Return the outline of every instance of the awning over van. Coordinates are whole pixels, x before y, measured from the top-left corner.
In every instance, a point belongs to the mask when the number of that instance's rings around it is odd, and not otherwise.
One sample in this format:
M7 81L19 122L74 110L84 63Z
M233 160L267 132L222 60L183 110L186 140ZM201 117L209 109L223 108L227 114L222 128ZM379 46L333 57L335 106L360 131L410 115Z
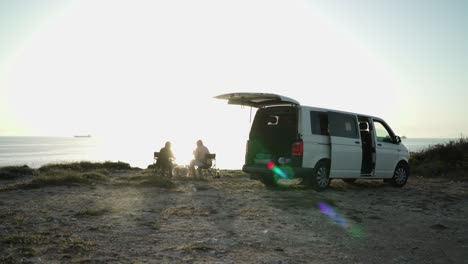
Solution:
M255 107L258 108L275 105L299 105L299 102L293 99L283 96L275 94L263 93L227 93L229 94L224 94L213 97L219 99L228 100L228 104L242 105Z

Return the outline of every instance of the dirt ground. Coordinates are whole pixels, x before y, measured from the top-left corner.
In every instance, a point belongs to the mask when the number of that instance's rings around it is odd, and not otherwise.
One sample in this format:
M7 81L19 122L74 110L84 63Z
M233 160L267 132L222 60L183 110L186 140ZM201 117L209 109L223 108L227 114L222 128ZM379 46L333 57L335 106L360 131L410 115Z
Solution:
M172 189L118 185L110 183L90 186L53 186L34 189L0 190L0 262L5 263L256 263L468 263L468 182L442 180L413 177L404 188L399 189L379 181L359 181L351 185L338 180L333 181L329 189L320 193L301 187L269 189L241 172L223 171L220 179L209 179L205 181L176 181L176 187ZM0 180L0 188L13 183ZM117 178L126 175L113 175Z

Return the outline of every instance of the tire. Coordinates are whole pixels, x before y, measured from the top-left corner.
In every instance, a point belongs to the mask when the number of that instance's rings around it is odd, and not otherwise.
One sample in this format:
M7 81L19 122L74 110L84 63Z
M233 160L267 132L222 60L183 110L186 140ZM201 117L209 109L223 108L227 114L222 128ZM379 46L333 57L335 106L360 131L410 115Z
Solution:
M314 172L310 180L311 180L312 186L315 190L320 192L326 189L329 185L331 181L329 177L329 167L328 163L324 161L319 161L321 162L318 162L314 169Z
M341 179L346 183L351 184L355 182L357 180L355 179Z
M391 180L392 185L396 187L402 187L406 184L409 177L409 168L407 164L402 162L400 162L396 167L394 173L394 174Z

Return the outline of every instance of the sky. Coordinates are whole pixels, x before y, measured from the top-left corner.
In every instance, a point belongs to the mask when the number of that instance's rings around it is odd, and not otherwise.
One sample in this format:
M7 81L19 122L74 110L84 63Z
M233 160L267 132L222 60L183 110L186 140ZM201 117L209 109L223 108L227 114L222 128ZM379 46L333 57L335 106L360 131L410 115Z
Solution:
M296 99L301 104L374 115L385 119L397 134L409 137L429 137L444 138L468 135L465 101L468 97L468 0L397 0L387 1L355 0L219 1L142 1L72 0L12 1L0 0L0 136L67 136L82 134L118 139L125 138L140 144L150 141L159 148L168 139L182 151L194 148L196 139L204 139L208 146L242 159L250 125L250 109L229 105L212 97L231 92L259 92L276 93Z

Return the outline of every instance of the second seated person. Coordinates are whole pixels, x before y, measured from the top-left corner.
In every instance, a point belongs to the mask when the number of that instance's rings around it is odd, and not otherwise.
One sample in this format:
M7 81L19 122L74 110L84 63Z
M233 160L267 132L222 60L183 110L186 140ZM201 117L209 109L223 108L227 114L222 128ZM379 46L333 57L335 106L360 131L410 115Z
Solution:
M201 172L202 168L207 168L211 167L212 163L211 159L206 159L206 154L210 154L210 153L207 147L203 145L203 144L202 140L199 140L195 143L197 144L197 148L193 151L194 158L195 159L191 161L190 166L190 174L194 176L195 176L195 166L197 167L198 173L201 177Z

